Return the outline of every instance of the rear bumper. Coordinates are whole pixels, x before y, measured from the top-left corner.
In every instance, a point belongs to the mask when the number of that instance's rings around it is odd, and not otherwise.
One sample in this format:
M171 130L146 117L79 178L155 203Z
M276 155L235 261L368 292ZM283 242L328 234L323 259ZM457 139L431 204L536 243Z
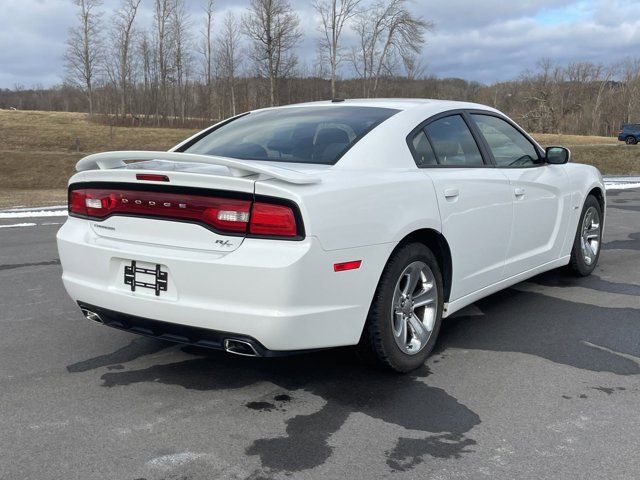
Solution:
M57 238L65 288L73 300L112 312L122 317L134 317L215 332L232 332L236 336L250 338L267 351L294 351L352 345L358 342L379 277L393 246L388 244L324 252L317 240L311 236L300 242L254 239L245 239L239 249L226 253L154 245L116 240L97 235L85 220L70 217L59 231ZM167 291L156 296L153 290L141 289L132 292L122 278L123 265L132 260L162 265L169 277ZM361 269L335 273L332 264L362 259Z
M79 302L79 307L84 311L88 311L98 316L91 319L109 327L129 332L163 340L219 350L225 350L225 340L235 340L245 342L251 345L256 355L263 357L273 357L289 355L306 352L310 350L294 351L274 351L268 349L257 340L248 336L232 332L225 332L155 320L126 314Z

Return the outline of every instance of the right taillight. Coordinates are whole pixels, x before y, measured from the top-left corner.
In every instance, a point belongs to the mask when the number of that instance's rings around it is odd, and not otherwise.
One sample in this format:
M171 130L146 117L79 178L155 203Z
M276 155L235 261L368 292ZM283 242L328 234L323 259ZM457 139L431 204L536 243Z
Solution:
M298 236L298 227L293 208L286 205L268 203L268 201L253 202L249 199L241 199L214 197L204 195L122 189L92 188L80 188L69 191L69 215L102 220L114 215L128 215L159 219L189 221L208 226L219 232L290 238Z
M259 202L254 202L251 213L249 227L249 233L257 235L262 235L286 237L295 237L297 234L297 227L295 217L293 211L289 206Z

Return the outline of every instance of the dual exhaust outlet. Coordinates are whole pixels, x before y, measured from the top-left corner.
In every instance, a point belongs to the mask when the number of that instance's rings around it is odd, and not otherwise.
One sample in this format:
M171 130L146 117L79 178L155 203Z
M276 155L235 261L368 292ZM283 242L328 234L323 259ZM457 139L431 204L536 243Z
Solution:
M227 338L223 342L223 346L225 351L236 355L252 357L257 357L261 356L251 342L244 340ZM104 324L104 322L98 313L82 307L81 310L86 319L100 324Z

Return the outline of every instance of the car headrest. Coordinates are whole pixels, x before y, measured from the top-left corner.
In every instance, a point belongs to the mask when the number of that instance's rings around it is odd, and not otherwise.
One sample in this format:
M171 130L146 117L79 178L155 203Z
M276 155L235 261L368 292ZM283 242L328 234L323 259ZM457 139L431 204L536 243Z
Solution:
M334 143L347 144L349 143L349 137L345 131L336 127L329 127L321 129L317 136L316 141L316 145L323 146Z
M454 157L458 154L460 150L460 146L459 142L452 140L441 140L437 142L437 148L440 154L445 156L448 158Z

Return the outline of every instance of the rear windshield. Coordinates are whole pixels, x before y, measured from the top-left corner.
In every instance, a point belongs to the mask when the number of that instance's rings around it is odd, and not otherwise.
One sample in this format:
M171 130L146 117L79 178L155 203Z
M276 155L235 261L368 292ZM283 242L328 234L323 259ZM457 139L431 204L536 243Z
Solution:
M214 155L242 159L287 162L325 164L335 164L346 151L369 131L399 111L386 108L341 106L339 107L296 107L254 112L238 118L216 129L187 148L185 152L208 155Z

